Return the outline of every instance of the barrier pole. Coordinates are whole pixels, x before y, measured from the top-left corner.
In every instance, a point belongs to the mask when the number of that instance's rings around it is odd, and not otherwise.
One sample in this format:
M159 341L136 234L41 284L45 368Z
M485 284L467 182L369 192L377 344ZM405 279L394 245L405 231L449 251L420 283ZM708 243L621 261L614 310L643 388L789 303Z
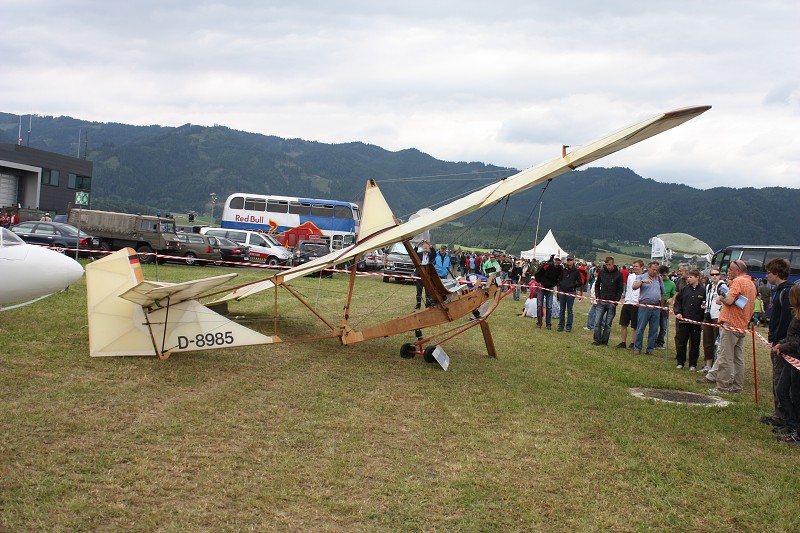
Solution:
M755 402L757 406L759 402L758 393L757 367L756 360L756 356L755 333L755 325L751 325L751 335L752 341L753 361L754 383Z

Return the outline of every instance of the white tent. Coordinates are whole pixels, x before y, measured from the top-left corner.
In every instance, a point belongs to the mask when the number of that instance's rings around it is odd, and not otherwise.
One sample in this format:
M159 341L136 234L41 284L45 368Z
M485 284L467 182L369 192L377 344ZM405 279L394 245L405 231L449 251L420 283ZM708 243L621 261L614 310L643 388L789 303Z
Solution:
M710 262L713 251L706 243L689 234L683 233L664 233L651 238L650 240L651 248L651 257L654 259L659 259L672 262L673 256L684 258L695 262L703 260Z
M525 259L535 259L540 261L549 259L551 255L555 255L557 257L565 258L569 253L563 250L557 242L551 230L549 230L546 236L533 248L529 250L521 252L521 257Z

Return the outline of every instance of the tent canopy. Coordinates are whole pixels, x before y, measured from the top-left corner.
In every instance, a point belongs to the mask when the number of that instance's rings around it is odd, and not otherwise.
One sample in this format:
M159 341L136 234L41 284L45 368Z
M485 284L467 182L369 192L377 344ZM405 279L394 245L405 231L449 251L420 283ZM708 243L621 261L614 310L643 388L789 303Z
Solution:
M548 232L538 245L529 250L521 252L521 257L525 259L534 259L540 261L549 259L551 255L555 255L557 257L565 258L569 253L563 250L557 242L551 230L548 230Z

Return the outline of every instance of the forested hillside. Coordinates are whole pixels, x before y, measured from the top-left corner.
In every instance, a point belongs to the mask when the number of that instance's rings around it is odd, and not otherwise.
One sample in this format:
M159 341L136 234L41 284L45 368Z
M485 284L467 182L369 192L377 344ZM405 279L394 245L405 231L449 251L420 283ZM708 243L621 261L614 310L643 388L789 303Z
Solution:
M92 122L66 117L34 117L29 146L75 156L79 153L94 162L92 207L133 211L208 211L210 192L222 199L236 191L319 197L360 202L366 179L376 178L396 216L405 217L422 207L435 206L510 174L512 170L478 162L443 162L412 148L395 152L359 142L330 144L237 131L221 126L206 127L187 124L179 127L143 126ZM540 237L550 227L566 248L568 242L582 246L594 238L617 241L634 240L643 242L661 232L686 232L699 237L715 248L736 242L800 244L795 225L787 218L774 217L800 201L799 190L782 188L748 189L719 188L704 190L642 178L629 169L595 167L567 174L498 204L437 230L436 240L490 248L524 249L532 247L541 197ZM19 124L18 116L0 112L0 143L16 143ZM28 142L25 123L22 139Z

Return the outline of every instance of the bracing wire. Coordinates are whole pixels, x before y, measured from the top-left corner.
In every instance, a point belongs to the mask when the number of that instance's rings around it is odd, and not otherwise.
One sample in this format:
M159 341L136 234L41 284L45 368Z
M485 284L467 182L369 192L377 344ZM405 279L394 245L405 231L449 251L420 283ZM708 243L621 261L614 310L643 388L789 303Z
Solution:
M407 181L440 181L449 179L455 176L474 176L480 174L497 174L503 172L517 172L510 169L495 169L497 170L481 171L477 172L473 171L465 172L433 175L405 177L401 178L391 178L375 180L378 183L398 182ZM484 177L480 178L462 178L459 180L487 180L496 179L493 177Z
M552 178L549 178L542 190L539 198L530 211L528 216L515 237L514 241L512 243L509 247L509 249L513 248L522 232L525 231L527 224L531 217L533 213L542 201L543 196L548 187L552 180Z
M506 200L498 229L497 236L496 234L494 249L498 249L499 239L500 233L502 229L505 215L506 213L510 196L505 196Z
M502 198L490 206L488 209L484 209L480 217L473 222L473 223L468 226L466 226L464 230L454 239L453 243L459 242L461 238L466 232L470 230L476 225L502 201Z
M446 199L440 201L429 205L428 208L433 208L438 206L443 205L457 199L468 195L485 187L486 186L482 185L469 190L450 197ZM400 218L406 219L414 213L409 213Z

